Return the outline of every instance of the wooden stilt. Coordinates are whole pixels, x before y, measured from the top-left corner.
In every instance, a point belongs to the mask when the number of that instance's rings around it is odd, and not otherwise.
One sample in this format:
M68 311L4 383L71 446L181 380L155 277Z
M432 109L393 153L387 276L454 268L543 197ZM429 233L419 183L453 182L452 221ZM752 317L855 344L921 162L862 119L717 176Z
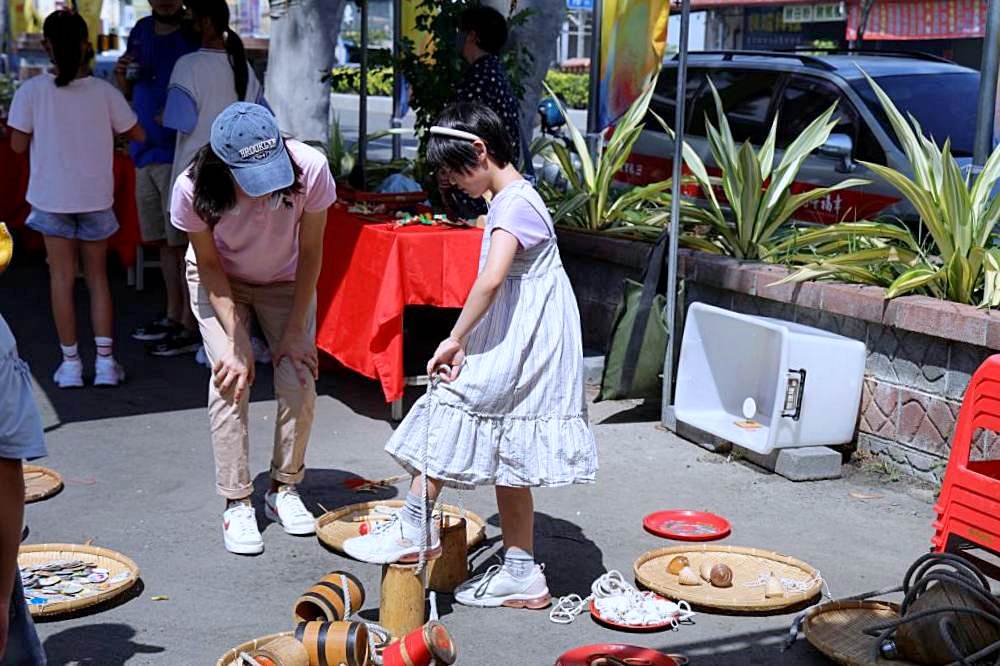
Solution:
M416 566L392 564L383 566L382 575L380 613L379 624L389 631L395 640L424 625L426 620L425 609L426 590L422 575L416 574Z
M466 522L465 518L446 517L440 533L442 552L440 557L427 563L430 571L428 588L436 592L449 594L453 593L456 587L468 579L469 574L468 563L468 552Z

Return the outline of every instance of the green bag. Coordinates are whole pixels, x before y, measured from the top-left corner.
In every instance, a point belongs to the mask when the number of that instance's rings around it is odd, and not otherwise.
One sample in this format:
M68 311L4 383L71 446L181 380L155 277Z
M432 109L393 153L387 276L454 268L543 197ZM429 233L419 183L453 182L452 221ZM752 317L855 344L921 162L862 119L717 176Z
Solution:
M668 247L669 229L664 229L651 250L641 284L631 280L625 280L622 301L617 312L608 347L599 399L661 399L661 376L670 335L665 318L666 303L663 265Z
M665 319L666 297L661 294L655 294L646 321L645 332L639 349L631 386L625 386L622 375L630 339L635 328L643 289L642 284L632 280L625 280L623 287L623 300L617 311L606 356L599 400L640 399L661 399L661 378L669 335Z

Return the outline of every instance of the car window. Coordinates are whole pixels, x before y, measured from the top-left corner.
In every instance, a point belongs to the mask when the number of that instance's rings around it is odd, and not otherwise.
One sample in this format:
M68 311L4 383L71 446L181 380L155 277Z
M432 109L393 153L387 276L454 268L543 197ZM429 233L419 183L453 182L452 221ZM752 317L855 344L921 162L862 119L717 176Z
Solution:
M650 109L662 118L671 129L675 127L677 70L675 67L668 67L663 69L657 81L656 88L650 103ZM688 69L686 88L687 92L687 110L690 114L692 101L704 79L704 70ZM647 117L645 130L662 132L662 129L654 117Z
M781 74L781 72L749 70L736 71L730 70L712 70L707 75L718 91L735 140L741 142L748 140L758 145L765 141L770 125L770 108ZM709 86L705 85L694 104L690 118L690 135L706 136L705 122L706 112L711 123L717 126L718 122L715 104Z
M918 74L875 77L875 80L904 115L913 115L926 135L933 137L938 144L943 146L946 139L951 140L953 154L957 157L972 157L976 126L976 103L979 85L979 72L958 72L950 74ZM900 144L875 93L865 79L852 82L852 86L868 106L893 141Z
M854 158L885 165L885 154L877 140L852 103L842 95L841 91L832 83L821 79L793 76L784 89L778 111L777 147L782 150L792 143L810 124L833 104L837 104L835 116L839 121L832 133L848 135L854 143Z

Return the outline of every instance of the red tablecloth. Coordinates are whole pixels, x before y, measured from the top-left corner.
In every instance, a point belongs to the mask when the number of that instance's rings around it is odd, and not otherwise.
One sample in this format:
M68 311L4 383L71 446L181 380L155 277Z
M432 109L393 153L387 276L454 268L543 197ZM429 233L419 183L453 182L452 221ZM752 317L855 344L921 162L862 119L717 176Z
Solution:
M342 205L331 208L325 236L323 268L317 289L317 346L347 367L381 382L387 402L401 398L404 390L403 350L403 313L405 305L421 305L450 308L462 307L476 276L482 233L481 229L457 229L416 225L402 228L366 221L347 212Z
M26 249L38 249L44 246L40 235L24 227L25 220L30 212L30 206L25 200L29 176L29 168L26 156L15 154L10 147L9 139L5 136L0 141L0 221L6 222L10 228L23 230L20 238ZM136 263L136 246L141 240L135 200L135 176L133 163L128 155L116 152L114 160L114 210L120 226L119 230L109 241L109 249L116 254L124 266L129 267Z

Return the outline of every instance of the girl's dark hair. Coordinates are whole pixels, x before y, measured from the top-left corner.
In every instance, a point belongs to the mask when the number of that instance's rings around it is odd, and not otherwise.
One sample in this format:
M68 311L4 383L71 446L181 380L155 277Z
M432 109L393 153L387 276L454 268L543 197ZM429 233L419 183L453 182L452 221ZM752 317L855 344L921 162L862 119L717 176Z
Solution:
M225 47L234 76L236 94L239 101L256 101L246 99L249 77L248 64L244 44L236 32L229 27L230 11L226 0L187 0L186 4L190 9L194 17L208 19L217 33L225 36Z
M468 102L460 102L447 107L438 119L436 125L471 133L484 140L488 156L502 168L513 161L512 143L511 138L503 122L495 112L483 104ZM465 173L474 169L478 161L478 156L469 140L440 135L430 134L426 153L428 163L432 170Z
M190 176L194 184L194 192L193 207L197 215L208 225L213 228L224 214L236 205L237 193L237 186L229 167L218 157L208 143L195 156L190 167ZM289 153L295 181L288 187L277 191L273 194L280 197L284 206L289 207L293 205L290 196L299 194L303 191L302 170ZM288 150L287 140L283 140L285 144L285 149Z
M508 23L501 13L491 7L477 6L464 10L459 18L459 29L468 32L475 32L478 38L476 43L485 51L495 55L499 53L508 40Z
M49 44L54 62L58 71L55 82L57 86L62 87L66 86L76 78L84 61L80 45L88 41L88 29L85 20L77 13L67 10L58 10L48 15L43 24L43 35Z

